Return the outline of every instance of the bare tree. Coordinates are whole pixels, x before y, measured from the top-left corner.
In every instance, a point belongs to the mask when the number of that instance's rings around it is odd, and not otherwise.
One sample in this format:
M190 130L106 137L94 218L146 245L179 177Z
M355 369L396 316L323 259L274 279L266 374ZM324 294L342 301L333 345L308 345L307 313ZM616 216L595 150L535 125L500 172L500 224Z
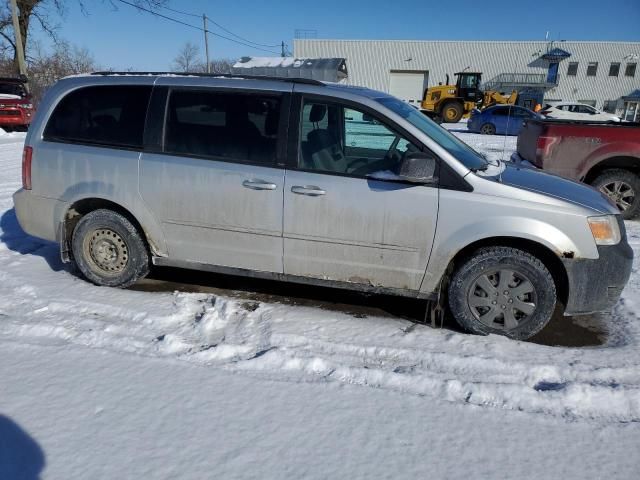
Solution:
M225 58L220 59L215 59L210 62L211 66L211 72L215 74L228 74L232 73L232 67L235 62L233 59Z
M79 48L61 40L50 53L43 49L40 43L36 42L32 45L33 55L29 57L27 64L27 70L29 78L29 82L33 103L38 104L46 89L61 78L70 75L91 72L99 69L90 52L85 48ZM13 60L8 55L0 59L0 76L7 76L13 74Z
M84 13L88 13L87 0L17 0L18 14L18 22L22 36L23 48L27 51L30 28L34 19L42 30L47 33L54 43L58 43L59 39L57 35L58 25L55 21L63 17L65 13L65 8L71 3L77 4ZM15 36L13 30L10 2L6 1L0 5L0 53L14 58L15 72L17 72ZM139 7L155 10L166 4L168 0L131 0L132 3ZM117 4L112 0L102 0L116 8Z
M203 66L200 58L200 54L198 46L188 41L181 49L173 61L173 69L182 72L188 72L203 71Z

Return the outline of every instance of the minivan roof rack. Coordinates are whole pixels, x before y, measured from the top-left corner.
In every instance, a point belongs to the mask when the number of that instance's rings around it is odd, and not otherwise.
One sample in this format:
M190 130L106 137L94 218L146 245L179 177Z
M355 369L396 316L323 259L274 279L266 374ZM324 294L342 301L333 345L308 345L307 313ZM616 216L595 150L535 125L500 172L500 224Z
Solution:
M221 78L237 78L244 79L267 80L306 84L322 86L326 84L316 79L297 77L283 77L260 75L228 74L189 72L167 72L139 71L99 71L90 73L93 75L107 76L112 75L116 76L120 75L143 76L141 75L152 76L191 76L198 77Z

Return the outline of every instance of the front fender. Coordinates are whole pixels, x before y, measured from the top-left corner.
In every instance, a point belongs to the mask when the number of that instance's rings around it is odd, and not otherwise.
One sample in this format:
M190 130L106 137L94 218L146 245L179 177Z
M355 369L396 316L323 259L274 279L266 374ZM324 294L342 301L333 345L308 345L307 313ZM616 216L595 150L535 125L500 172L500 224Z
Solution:
M467 223L459 223L455 228L448 227L445 220L439 223L430 260L420 289L421 293L432 293L438 290L440 282L450 263L460 251L477 242L495 239L498 244L500 238L523 239L531 241L543 246L555 253L560 258L575 258L598 259L598 252L584 217L572 216L567 216L568 231L580 230L585 234L574 237L584 240L580 241L571 238L563 231L551 224L540 219L510 215L485 218L480 218Z

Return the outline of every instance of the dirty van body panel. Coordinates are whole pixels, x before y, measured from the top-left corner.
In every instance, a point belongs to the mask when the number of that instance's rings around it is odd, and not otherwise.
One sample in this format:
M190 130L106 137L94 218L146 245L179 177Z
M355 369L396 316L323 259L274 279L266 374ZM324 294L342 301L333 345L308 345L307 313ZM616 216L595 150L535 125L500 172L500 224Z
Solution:
M282 273L282 201L284 178L284 169L237 164L226 162L166 155L144 153L140 165L140 194L161 224L163 233L166 239L169 257L193 262ZM242 184L253 180L259 180L275 186L268 190L254 190Z
M426 269L438 218L438 188L436 179L428 185L390 180L375 179L360 173L301 168L303 133L302 127L289 136L284 199L284 272L288 275L309 277L335 283L358 284L373 291L381 288L392 289L417 295ZM369 115L382 126L384 135L392 134L407 141L422 150L429 149L435 158L443 149L410 125L397 115L363 93L385 95L356 87L340 88L330 85L326 86L326 94L307 85L295 84L292 102L291 125L301 125L309 119L304 118L303 104L313 103L326 105L330 108L342 108ZM346 157L350 154L347 147L362 147L363 157L378 158L376 143L367 146L366 134L357 143L354 135L349 143L346 138L347 127L345 123L337 128L344 129L338 143L344 142ZM321 190L321 194L299 192L301 187ZM344 121L351 121L345 114Z
M61 80L48 90L39 106L38 112L27 134L24 144L33 147L32 164L32 190L24 193L35 199L52 202L56 201L52 210L53 214L45 233L42 221L37 220L37 230L32 232L29 227L31 214L21 215L17 206L18 217L26 231L43 238L60 240L61 225L73 203L88 199L98 199L113 202L129 212L140 223L154 254L166 255L166 248L160 226L142 201L138 193L138 164L141 148L123 148L44 140L43 135L51 114L59 103L69 94L81 88L104 86L152 86L154 79L150 77L127 78L123 76L111 79L99 77L71 77Z
M437 291L441 280L451 259L464 248L477 241L500 237L529 240L544 246L560 258L587 259L596 260L600 257L587 222L586 216L616 213L615 209L592 188L534 170L527 172L517 182L527 181L528 189L500 181L507 179L515 184L520 172L507 170L513 168L501 162L500 167L491 167L484 175L471 173L464 178L474 187L474 192L467 192L443 189L440 193L440 204L439 221L431 257L421 289L422 293ZM580 203L563 199L561 193L565 182L581 191L576 195L581 199ZM557 194L551 194L542 190L551 190ZM570 195L572 191L566 191L564 195Z
M210 79L195 77L162 77L157 80L148 116L144 151L140 163L140 194L161 224L166 240L169 260L267 272L282 273L282 213L284 169L280 164L286 142L290 85L286 83L235 79L217 79L213 87ZM254 118L253 122L263 121L260 134L263 141L268 128L272 139L268 153L258 153L248 158L251 142L248 136L256 133L256 127L251 128L248 115L261 113L242 109L253 102L273 101L271 122L264 117ZM232 129L232 119L240 124Z
M438 213L438 188L427 186L288 170L286 175L284 219L284 272L291 275L306 276L334 281L365 284L374 287L381 286L406 290L418 290L428 261ZM317 186L327 193L319 196L297 195L290 190L299 185Z

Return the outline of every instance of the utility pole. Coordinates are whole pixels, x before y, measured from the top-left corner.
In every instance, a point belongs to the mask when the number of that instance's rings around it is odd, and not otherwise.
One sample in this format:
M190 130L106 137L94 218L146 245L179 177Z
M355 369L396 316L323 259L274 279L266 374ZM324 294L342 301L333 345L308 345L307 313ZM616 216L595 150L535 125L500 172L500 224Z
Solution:
M206 69L207 73L211 73L211 65L209 55L208 35L207 22L207 18L206 14L203 14L203 25L205 45L206 67Z
M285 58L284 57L286 56L285 51L285 45L284 41L282 41L281 46L281 57Z
M21 32L18 19L18 12L17 7L16 0L11 0L11 4L13 25L15 37L15 42L16 54L18 65L20 75L24 75L26 78L26 68L22 38Z

